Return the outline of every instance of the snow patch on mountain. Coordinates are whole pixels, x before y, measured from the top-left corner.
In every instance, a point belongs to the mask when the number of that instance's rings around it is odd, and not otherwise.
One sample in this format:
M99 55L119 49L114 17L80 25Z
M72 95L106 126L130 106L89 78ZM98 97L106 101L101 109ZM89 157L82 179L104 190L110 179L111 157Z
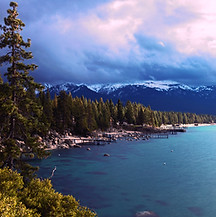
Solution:
M109 93L113 92L118 89L129 86L133 86L139 88L144 88L142 89L149 88L155 89L158 91L167 91L171 89L177 88L186 89L190 89L192 88L186 85L180 85L179 83L172 81L152 81L148 80L150 81L146 81L134 83L128 83L106 84L102 84L88 85L88 88L94 91L99 92L104 92L109 94Z
M44 83L43 85L45 88L45 90L49 89L53 87L54 86L48 83Z
M207 91L213 91L213 88L208 86L198 86L200 87L196 87L195 90L196 92Z
M52 85L48 84L48 83L44 84L45 88L45 90L48 89L52 90L58 93L62 90L66 91L66 92L70 91L74 92L75 90L77 91L81 89L82 88L86 87L93 91L97 93L106 94L110 94L120 89L129 87L130 91L133 90L130 88L133 88L135 92L137 88L138 89L144 89L149 88L154 89L161 92L164 91L166 92L171 91L179 90L196 92L197 93L206 92L210 92L214 90L216 88L213 86L201 86L195 87L183 84L177 83L179 82L172 81L166 80L168 81L159 81L147 80L147 81L132 83L126 83L106 84L97 84L91 85L81 84L77 84L77 85L70 82L65 83L57 85Z
M150 88L153 88L159 91L168 91L171 87L173 85L179 84L178 83L171 81L145 81L144 83L140 83L140 85L143 85Z
M77 88L77 89L72 92L75 93L79 91L80 89L80 87Z
M95 84L93 85L87 85L88 88L93 91L97 92L101 91L99 90L105 85L101 84Z
M101 92L105 92L109 94L109 93L114 91L120 88L127 86L129 84L125 84L118 83L114 84L102 84L88 85L87 87L92 90L98 92L96 93Z
M187 85L181 84L180 84L177 86L181 89L186 90L191 90L192 92L193 88Z

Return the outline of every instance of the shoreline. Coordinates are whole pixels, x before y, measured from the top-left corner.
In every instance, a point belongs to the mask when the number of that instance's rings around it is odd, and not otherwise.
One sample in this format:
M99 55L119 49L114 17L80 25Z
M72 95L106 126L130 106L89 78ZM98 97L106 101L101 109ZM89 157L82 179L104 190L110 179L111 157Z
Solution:
M41 138L43 143L47 146L46 150L49 151L59 149L80 148L89 145L89 146L95 145L109 144L109 143L125 139L126 141L143 140L147 140L155 138L168 138L168 135L174 135L180 132L186 132L185 128L192 127L208 126L215 125L215 124L188 124L174 125L176 126L170 125L162 125L161 127L155 128L151 127L147 127L137 128L139 130L131 130L130 127L122 128L119 129L113 128L104 132L98 131L93 132L91 136L84 137L70 134L70 133L60 134L54 131L49 132L47 137L43 139ZM87 150L90 150L90 147L88 147Z
M142 139L150 139L142 134L141 136L142 132L133 131L119 130L118 130L114 129L116 130L101 132L102 131L94 132L92 136L84 137L79 136L70 134L71 133L66 133L65 135L61 135L56 132L52 132L50 136L49 134L49 139L47 138L42 142L47 146L46 150L64 149L75 148L80 148L83 146L101 145L106 143L108 144L124 138L124 139L129 141L131 139Z
M192 124L184 124L176 125L176 129L178 127L182 128L195 127L210 126L216 125L216 123L206 124L208 123L200 123L196 124L198 123L194 123ZM165 129L173 128L173 125L161 125L160 128Z

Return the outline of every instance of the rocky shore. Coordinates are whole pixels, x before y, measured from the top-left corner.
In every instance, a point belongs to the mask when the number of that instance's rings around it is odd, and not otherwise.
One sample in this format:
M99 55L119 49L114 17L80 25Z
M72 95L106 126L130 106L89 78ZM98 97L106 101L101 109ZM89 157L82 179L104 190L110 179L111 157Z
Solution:
M178 127L163 129L165 128L142 127L127 126L122 128L112 128L105 132L98 131L94 131L90 136L84 137L73 135L69 132L64 132L66 133L61 134L55 131L49 131L48 135L44 138L39 138L46 146L46 150L63 149L76 148L80 148L84 145L97 145L108 144L111 142L118 140L126 140L130 141L137 140L147 140L153 138L168 138L168 134L175 134L178 132L183 132L187 131L183 128ZM87 150L91 150L88 147Z
M90 136L86 137L82 137L75 135L73 135L70 133L59 134L58 132L54 131L50 131L46 137L42 139L42 141L47 148L45 149L49 150L58 149L80 148L84 145L97 145L108 144L119 139L133 139L137 139L141 137L141 133L139 132L126 131L120 130L121 131L114 130L116 131L102 132L95 132ZM90 150L90 147L86 149Z

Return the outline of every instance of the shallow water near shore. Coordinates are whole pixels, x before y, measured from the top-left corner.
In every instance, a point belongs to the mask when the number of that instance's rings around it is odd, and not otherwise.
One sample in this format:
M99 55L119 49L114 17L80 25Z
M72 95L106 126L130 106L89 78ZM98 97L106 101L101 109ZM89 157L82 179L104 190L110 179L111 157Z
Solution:
M52 156L45 160L33 162L40 166L39 177L46 178L50 176L55 166L57 168L52 179L53 186L58 191L64 194L72 194L76 199L80 200L81 205L89 207L95 210L99 217L131 217L135 216L137 212L148 210L155 212L159 217L194 217L198 216L209 217L216 217L216 126L207 126L188 128L186 133L181 133L171 136L167 139L153 139L146 141L141 140L137 141L119 141L102 146L91 146L91 152L85 149L90 146L85 146L80 149L56 150L52 151ZM104 157L104 153L109 153L111 157Z

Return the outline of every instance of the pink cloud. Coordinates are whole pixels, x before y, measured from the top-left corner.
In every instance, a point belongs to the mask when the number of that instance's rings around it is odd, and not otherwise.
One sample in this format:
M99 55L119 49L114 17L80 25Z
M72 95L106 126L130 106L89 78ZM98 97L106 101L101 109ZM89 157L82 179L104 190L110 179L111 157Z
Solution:
M40 38L40 41L49 46L52 52L52 56L57 57L56 60L62 68L72 68L77 69L82 68L81 72L86 72L89 70L84 66L87 61L86 53L96 53L106 59L119 62L141 64L146 62L150 64L156 63L165 67L170 66L177 67L189 56L205 54L206 58L209 56L216 56L216 3L212 0L198 0L194 1L190 0L115 0L110 2L101 4L99 6L90 9L84 13L81 12L75 16L71 14L56 13L48 16L43 16L42 20L38 19L36 23L32 23L31 30L37 32L41 33L35 37ZM137 40L136 35L144 36L144 38L154 38L155 45L159 45L163 48L160 53L149 53L150 51L141 46ZM169 50L164 55L163 51L170 48L178 50L170 55Z
M144 1L136 0L118 0L103 5L97 8L85 17L82 17L82 27L95 37L99 43L103 44L112 50L116 51L120 49L127 50L128 52L135 47L134 41L135 43L134 35L137 33L157 38L160 40L171 43L175 46L178 51L189 55L203 53L207 53L214 56L216 52L215 46L212 46L216 38L216 2L213 0L208 0L204 2L203 0L192 1L186 0L148 0ZM102 19L101 17L96 15L103 13ZM183 14L178 14L180 10ZM170 19L171 25L167 20ZM177 20L175 24L175 19Z

